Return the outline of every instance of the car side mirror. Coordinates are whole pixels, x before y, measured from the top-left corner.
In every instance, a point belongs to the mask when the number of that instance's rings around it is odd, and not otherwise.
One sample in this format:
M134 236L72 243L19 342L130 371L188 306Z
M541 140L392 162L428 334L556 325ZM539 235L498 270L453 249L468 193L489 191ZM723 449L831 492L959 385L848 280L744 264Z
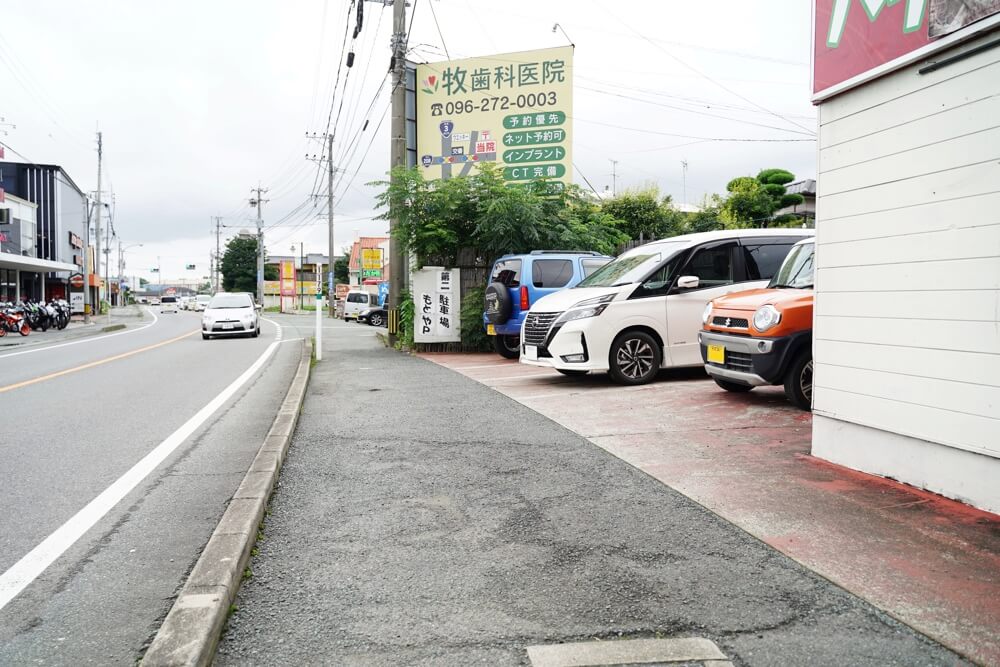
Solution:
M699 287L700 282L698 277L694 276L681 276L678 280L677 285L679 289L694 289Z
M262 310L262 304L255 304L255 310L259 312L260 311Z

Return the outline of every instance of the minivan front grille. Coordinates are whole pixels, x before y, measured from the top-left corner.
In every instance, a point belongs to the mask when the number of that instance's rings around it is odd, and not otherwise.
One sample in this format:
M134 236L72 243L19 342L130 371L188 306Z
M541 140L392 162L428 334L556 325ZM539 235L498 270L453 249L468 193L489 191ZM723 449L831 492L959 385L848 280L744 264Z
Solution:
M537 313L529 312L524 323L524 340L526 344L540 346L545 344L548 333L551 326L560 313Z
M743 318L733 318L722 316L714 316L712 323L715 326L739 329L748 329L748 320Z

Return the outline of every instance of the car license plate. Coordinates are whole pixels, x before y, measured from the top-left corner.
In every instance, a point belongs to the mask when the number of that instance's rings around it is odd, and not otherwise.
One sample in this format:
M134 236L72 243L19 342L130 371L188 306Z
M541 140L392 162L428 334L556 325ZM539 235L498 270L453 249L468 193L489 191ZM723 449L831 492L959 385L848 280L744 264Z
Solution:
M538 360L538 353L537 346L531 345L525 345L524 353L527 360Z
M725 363L725 347L722 345L708 345L707 350L707 360L712 363L723 364Z
M222 327L223 330L232 330L234 327L234 325L232 324L223 324Z
M496 334L495 326L492 324L488 324L487 327L487 335L491 336L495 336Z

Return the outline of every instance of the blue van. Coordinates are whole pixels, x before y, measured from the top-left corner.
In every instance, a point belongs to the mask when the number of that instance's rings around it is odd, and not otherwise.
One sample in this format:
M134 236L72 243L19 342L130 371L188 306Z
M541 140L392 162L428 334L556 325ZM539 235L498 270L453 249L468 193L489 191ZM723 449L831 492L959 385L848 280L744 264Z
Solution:
M520 333L525 314L537 299L562 289L574 286L601 267L610 262L613 258L593 252L556 251L538 250L528 254L506 255L496 261L491 272L490 282L485 291L483 320L487 334L491 336L497 353L508 359L518 359L520 352Z

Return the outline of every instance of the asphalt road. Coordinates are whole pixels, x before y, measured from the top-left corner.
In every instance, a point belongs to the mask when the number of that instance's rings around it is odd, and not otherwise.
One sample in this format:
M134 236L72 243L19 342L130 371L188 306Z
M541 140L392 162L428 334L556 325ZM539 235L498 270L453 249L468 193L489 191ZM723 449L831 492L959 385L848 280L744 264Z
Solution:
M294 373L300 350L295 333L264 321L260 338L201 340L197 313L181 312L133 323L126 331L0 353L0 411L6 422L0 441L0 588L0 664L134 664L162 619L261 444ZM225 399L225 391L260 360L259 369ZM109 497L110 508L104 514L98 503Z
M593 639L703 637L713 640L737 665L965 665L958 656L806 569L683 496L544 417L478 383L429 362L384 349L365 326L337 324L327 332L324 361L314 367L309 390L251 568L254 576L243 585L216 658L215 665L526 665L526 646Z

